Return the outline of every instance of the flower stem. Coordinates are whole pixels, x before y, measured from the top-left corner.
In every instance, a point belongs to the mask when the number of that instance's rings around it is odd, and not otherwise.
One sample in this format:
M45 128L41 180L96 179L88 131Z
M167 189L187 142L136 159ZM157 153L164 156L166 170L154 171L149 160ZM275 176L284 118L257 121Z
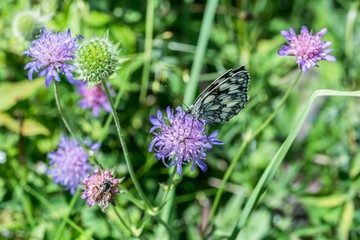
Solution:
M136 189L138 193L149 209L150 210L152 211L152 206L150 202L147 198L142 190L140 185L136 177L136 175L133 169L132 164L129 158L127 147L125 143L120 124L119 118L115 108L107 85L105 80L102 80L102 84L103 88L111 107L113 116L117 131L120 142L121 145L123 150L124 156L128 169L131 178Z
M230 165L225 173L221 183L218 189L211 209L209 218L212 219L218 207L219 202L223 192L224 187L228 180L243 152L249 143L254 139L255 139L260 132L265 129L274 118L280 110L285 103L291 92L296 84L300 78L302 72L300 71L296 78L285 94L277 107L272 113L254 133L250 136L246 138L245 138L234 157Z
M167 198L168 194L172 189L172 185L171 187L175 174L176 174L176 168L173 168L173 169L170 176L169 177L167 183L167 188L164 194L160 203L160 207L162 207L164 204Z
M74 207L76 202L80 195L80 190L78 189L75 194L72 198L66 215L64 217L62 222L57 231L55 236L55 240L62 239L62 234L66 224L67 220L69 217Z
M74 139L77 139L76 135L74 133L71 128L69 123L62 108L60 101L58 86L58 82L56 81L55 80L54 89L56 103L59 113L66 128L70 133ZM79 141L80 142L82 143L83 142Z
M124 227L130 232L133 236L138 237L138 233L134 231L133 232L133 228L132 230L130 226L128 226L128 225L122 218L116 207L112 208L114 209L115 213Z
M81 146L84 149L88 151L89 150L89 146L86 145L81 139L77 138L77 137L74 132L70 126L69 122L66 116L61 104L59 94L58 83L56 80L54 86L54 91L56 103L59 113L64 124L66 128L70 133L73 138L77 140L77 141ZM103 169L102 165L98 162L96 158L95 157L91 159L102 169Z

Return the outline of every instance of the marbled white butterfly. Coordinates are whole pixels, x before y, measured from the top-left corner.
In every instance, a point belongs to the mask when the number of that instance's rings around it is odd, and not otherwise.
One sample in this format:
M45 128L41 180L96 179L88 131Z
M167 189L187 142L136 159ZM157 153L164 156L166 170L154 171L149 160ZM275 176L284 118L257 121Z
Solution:
M234 70L229 70L219 77L212 83L199 95L195 101L189 108L187 112L196 118L200 118L210 122L223 123L227 122L234 116L238 114L245 106L249 99L247 94L248 90L248 85L250 80L250 76L244 66L241 66Z

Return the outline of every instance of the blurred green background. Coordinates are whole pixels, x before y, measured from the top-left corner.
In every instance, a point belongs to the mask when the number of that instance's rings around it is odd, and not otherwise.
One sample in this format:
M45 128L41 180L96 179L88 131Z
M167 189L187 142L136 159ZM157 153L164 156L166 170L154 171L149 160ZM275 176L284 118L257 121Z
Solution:
M30 59L21 54L43 26L60 31L70 28L73 35L79 34L87 38L104 35L108 29L111 42L120 42L120 57L130 58L110 81L116 91L117 107L132 162L144 191L151 200L155 199L160 183L164 183L168 177L169 170L146 149L151 141L149 117L159 109L164 112L167 106L175 107L182 104L160 83L165 82L181 99L189 82L192 64L207 1L141 1L137 0L119 1L41 1L16 1L2 0L0 7L0 239L54 239L62 222L67 219L60 239L125 239L130 238L110 207L105 215L96 207L89 208L80 198L67 218L67 209L72 197L44 173L48 165L47 153L55 150L60 134L66 134L66 130L58 114L52 87L46 88L42 77L29 82L24 66ZM360 20L358 14L360 1L341 0L235 1L219 0L218 6L202 65L198 93L225 70L245 64L251 76L249 94L250 100L245 110L226 124L210 126L208 132L219 129L219 139L226 144L212 148L207 157L208 172L185 169L183 179L177 184L173 203L168 208L168 223L177 234L170 236L160 224L122 195L115 197L121 213L138 228L143 227L140 239L201 239L201 226L206 220L206 211L232 158L246 135L254 132L272 112L299 71L293 57L279 57L277 51L285 41L279 31L293 27L298 34L303 24L315 33L326 27L328 31L322 39L332 42L336 63L323 62L303 75L281 111L271 123L247 148L226 186L211 234L214 239L224 239L234 226L244 204L265 168L290 131L292 122L297 119L312 92L317 89L359 90L360 80ZM317 101L290 151L238 239L360 239L359 175L360 171L360 111L358 99L328 97ZM135 194L113 124L108 131L104 131L104 125L109 116L103 112L98 119L93 118L91 112L77 107L80 98L74 86L63 80L60 85L61 101L78 133L93 140L102 142L99 160L106 168L112 169L118 177L126 177L123 186ZM145 46L146 33L153 27L151 46ZM153 25L145 19L149 10L154 12ZM144 52L151 53L150 58Z

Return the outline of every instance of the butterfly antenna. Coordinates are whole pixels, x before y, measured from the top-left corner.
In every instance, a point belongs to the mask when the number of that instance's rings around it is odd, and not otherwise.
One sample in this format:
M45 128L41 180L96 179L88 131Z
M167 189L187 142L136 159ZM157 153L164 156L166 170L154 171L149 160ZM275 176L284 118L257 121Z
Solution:
M188 110L189 108L176 94L171 90L167 84L161 81L160 81L162 85L172 93Z

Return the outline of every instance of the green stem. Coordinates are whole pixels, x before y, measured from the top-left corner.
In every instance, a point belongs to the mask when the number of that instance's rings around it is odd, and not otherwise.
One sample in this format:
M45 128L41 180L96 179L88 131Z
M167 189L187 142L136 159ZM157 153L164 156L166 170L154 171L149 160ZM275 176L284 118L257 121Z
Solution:
M137 237L139 236L138 231L133 231L131 227L129 227L127 223L123 220L120 214L116 208L117 207L112 208L114 209L115 213L122 224L133 236Z
M232 160L230 165L225 173L221 183L216 194L210 213L210 219L212 219L218 207L219 202L223 192L224 187L233 171L243 152L247 146L252 140L256 138L259 133L266 127L267 127L277 114L285 103L292 90L300 78L302 72L300 71L297 77L290 87L288 89L277 107L272 113L255 132L250 136L244 139L244 140L239 148L239 149Z
M62 239L62 234L66 224L67 220L69 217L74 207L77 200L80 195L80 190L78 189L75 194L72 198L69 206L67 214L64 217L61 223L55 236L55 240Z
M77 138L75 134L72 130L68 121L66 117L60 102L60 100L58 86L59 83L56 81L55 80L54 89L56 103L59 113L66 128L70 133L74 139L78 139ZM79 142L83 143L80 141L79 141Z
M147 1L146 22L146 27L145 46L145 50L144 55L145 59L143 68L141 84L140 96L140 100L141 102L145 102L146 95L148 86L149 78L150 64L152 52L153 37L153 33L154 11L154 0L149 0Z
M59 82L55 81L54 88L55 98L57 107L62 120L66 128L70 133L73 138L76 139L83 149L88 150L89 150L89 146L85 145L83 141L78 138L77 137L74 132L70 126L69 122L63 109L60 100L58 87L58 83ZM97 166L98 165L101 169L103 169L102 165L99 163L95 157L94 157L90 160L93 160Z
M204 15L195 53L193 63L191 68L191 72L190 81L186 88L184 99L184 103L189 106L194 98L201 70L201 68L205 53L208 42L212 28L214 18L218 4L218 0L213 0L211 1L207 1Z
M133 169L132 164L129 158L127 147L125 143L120 124L120 121L113 102L107 85L105 80L102 80L102 84L103 88L111 107L112 111L112 113L116 127L118 136L122 147L124 156L128 169L131 178L136 189L138 193L149 209L150 210L152 211L152 206L150 202L142 190L140 185L136 177L136 175Z
M259 198L266 189L266 187L273 178L276 172L286 155L301 128L309 113L314 102L318 97L325 96L360 97L360 91L347 91L325 90L316 90L311 96L306 104L304 109L302 113L298 119L293 124L290 132L286 139L276 153L273 158L270 162L260 178L245 205L245 206L229 239L237 239L238 235L242 229L245 225L249 216L256 205Z
M177 236L173 228L171 228L169 224L161 219L159 216L155 215L154 217L157 221L164 226L170 235L171 236L170 240L171 239L173 238L171 237Z
M354 39L353 34L354 36L354 30L356 26L356 22L358 13L358 10L360 3L359 1L354 1L351 5L347 15L345 30L345 39L344 43L345 55L348 61L351 61L353 57L354 53L354 48L353 50L354 43Z
M162 207L164 205L167 198L168 194L172 189L171 190L171 185L173 181L174 177L176 174L176 168L173 168L172 172L168 179L167 184L168 189L165 192L160 203L160 207Z
M55 207L42 195L39 193L34 189L27 185L25 187L24 185L24 190L30 194L46 207L51 211L55 211ZM70 219L67 217L64 218L66 222L67 223L77 231L84 236L87 235L89 236L85 236L89 239L94 239L88 235L83 229Z
M28 196L24 194L23 189L24 188L20 185L21 183L14 178L9 178L11 184L14 190L14 192L19 200L22 206L22 208L25 214L26 220L27 218L27 223L30 225L31 229L35 228L36 224L35 218L34 217L32 213L32 207L31 202Z

